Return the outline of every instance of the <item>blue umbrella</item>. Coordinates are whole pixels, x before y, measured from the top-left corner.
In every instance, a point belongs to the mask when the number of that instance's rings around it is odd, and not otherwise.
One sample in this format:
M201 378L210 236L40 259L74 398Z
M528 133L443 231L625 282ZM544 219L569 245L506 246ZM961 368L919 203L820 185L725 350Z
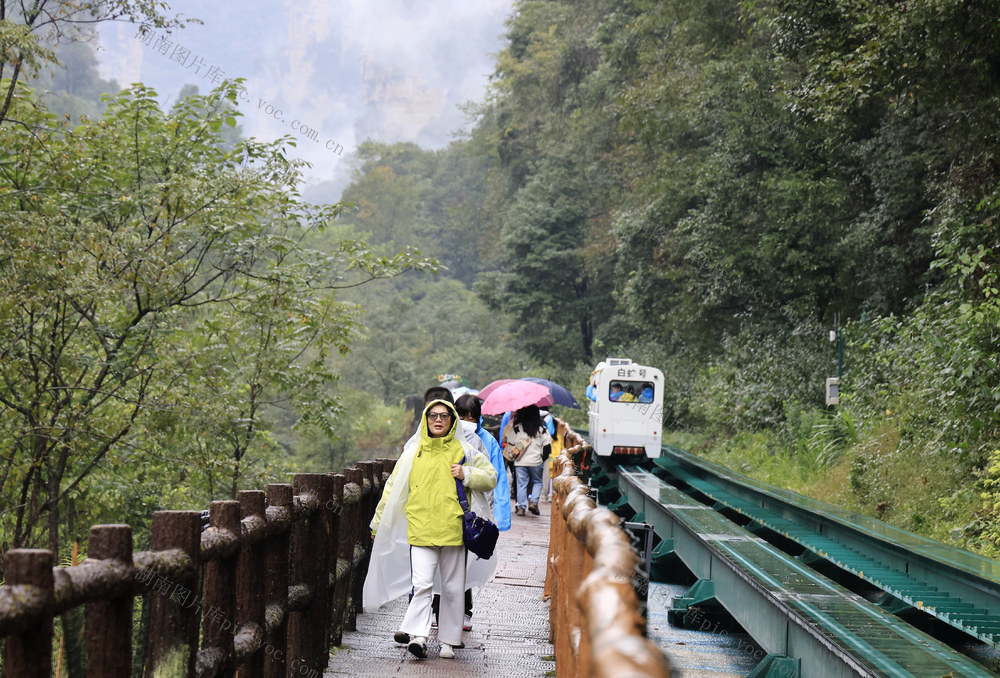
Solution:
M561 405L571 408L581 409L574 397L568 389L552 381L542 378L528 377L522 379L540 384L548 388L554 404Z

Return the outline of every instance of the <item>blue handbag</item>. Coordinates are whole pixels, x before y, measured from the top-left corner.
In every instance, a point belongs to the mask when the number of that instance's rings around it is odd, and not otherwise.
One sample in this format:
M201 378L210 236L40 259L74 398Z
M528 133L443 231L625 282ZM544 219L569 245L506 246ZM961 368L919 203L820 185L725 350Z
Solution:
M464 486L461 480L455 478L459 502L464 512L463 521L463 541L467 549L477 556L483 559L492 558L499 535L498 525L489 520L478 516L470 510ZM465 460L464 455L458 464L463 464Z

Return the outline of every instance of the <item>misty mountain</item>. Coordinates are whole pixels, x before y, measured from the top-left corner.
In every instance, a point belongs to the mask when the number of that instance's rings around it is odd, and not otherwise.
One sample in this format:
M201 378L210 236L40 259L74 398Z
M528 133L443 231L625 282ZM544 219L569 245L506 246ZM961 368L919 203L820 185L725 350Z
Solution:
M342 187L349 178L351 151L365 138L388 143L410 141L432 149L446 145L456 131L468 125L458 105L482 98L513 0L482 0L472 3L455 0L348 0L336 3L308 0L304 3L222 0L206 3L195 0L173 0L170 11L201 20L169 34L157 29L144 33L135 25L120 23L101 27L98 57L103 78L123 84L140 81L155 88L169 104L186 84L195 84L203 93L227 78L245 77L246 95L240 105L244 134L265 139L290 134L298 144L291 154L312 163L311 183L329 182Z

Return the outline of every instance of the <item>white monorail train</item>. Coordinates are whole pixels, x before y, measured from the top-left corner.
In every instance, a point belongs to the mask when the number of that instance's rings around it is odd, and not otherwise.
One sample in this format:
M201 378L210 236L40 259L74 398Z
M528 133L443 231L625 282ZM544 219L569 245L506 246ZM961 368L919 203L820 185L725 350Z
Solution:
M661 449L664 376L659 369L634 363L628 358L609 358L595 366L588 388L590 441L598 458L614 459L615 463L640 463L648 459L659 458Z

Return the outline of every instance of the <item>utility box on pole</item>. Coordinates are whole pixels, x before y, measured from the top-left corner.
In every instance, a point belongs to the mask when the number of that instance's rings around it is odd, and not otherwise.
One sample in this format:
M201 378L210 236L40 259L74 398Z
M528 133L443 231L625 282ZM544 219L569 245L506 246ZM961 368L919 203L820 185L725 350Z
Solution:
M837 377L831 377L826 379L825 386L825 402L827 406L839 404L839 383L840 379Z

